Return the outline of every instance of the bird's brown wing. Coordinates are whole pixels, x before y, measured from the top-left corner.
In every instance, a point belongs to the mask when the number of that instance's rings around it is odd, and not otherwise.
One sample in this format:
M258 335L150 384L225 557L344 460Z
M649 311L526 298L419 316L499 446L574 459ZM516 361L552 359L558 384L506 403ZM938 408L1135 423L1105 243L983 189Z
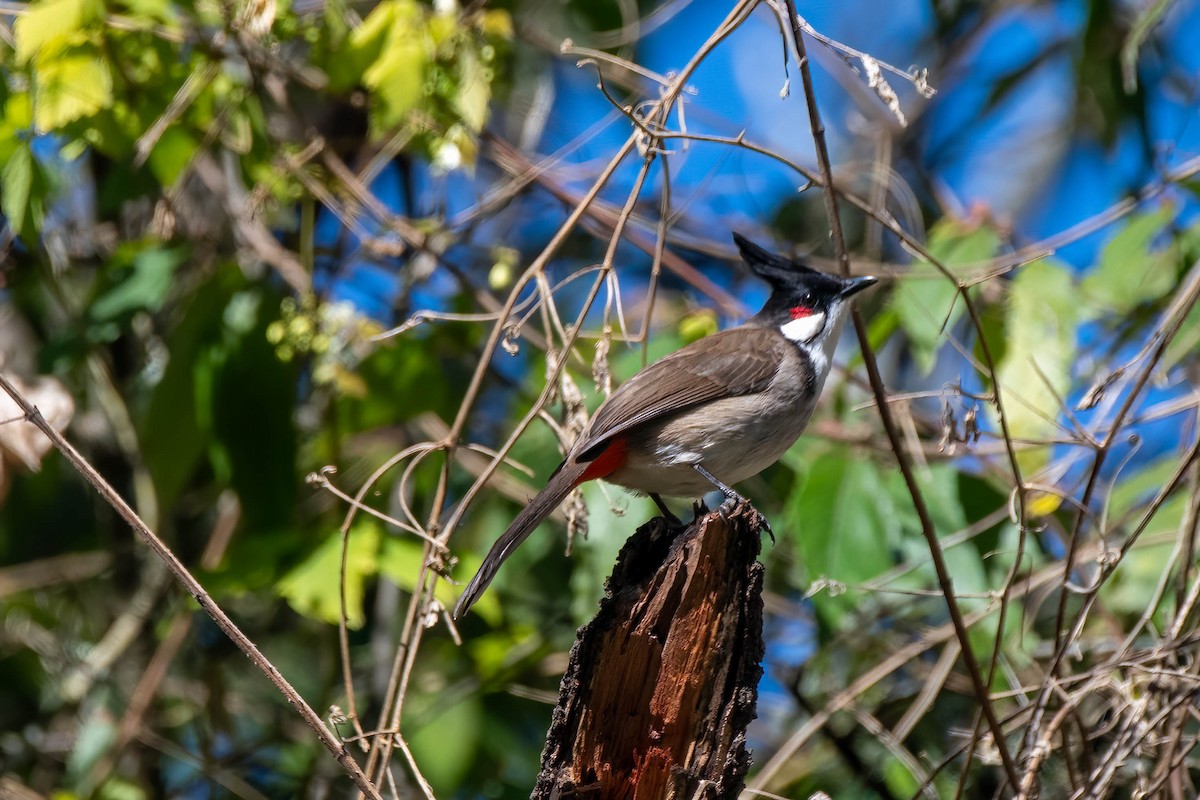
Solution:
M672 415L690 407L722 398L756 393L765 390L776 374L791 344L772 328L734 328L699 340L651 364L620 386L595 413L584 440L576 450L578 461L588 461L594 458L612 438L637 426Z

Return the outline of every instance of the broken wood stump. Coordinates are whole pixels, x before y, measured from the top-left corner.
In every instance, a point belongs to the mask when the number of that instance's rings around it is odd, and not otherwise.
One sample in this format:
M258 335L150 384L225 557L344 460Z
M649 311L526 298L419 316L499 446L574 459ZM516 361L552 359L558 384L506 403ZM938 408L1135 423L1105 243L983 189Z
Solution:
M542 758L533 799L655 800L696 797L733 800L741 790L751 759L744 740L747 726L754 717L763 651L759 515L746 503L727 513L710 511L679 530L658 517L637 530L621 551L596 617L577 632Z

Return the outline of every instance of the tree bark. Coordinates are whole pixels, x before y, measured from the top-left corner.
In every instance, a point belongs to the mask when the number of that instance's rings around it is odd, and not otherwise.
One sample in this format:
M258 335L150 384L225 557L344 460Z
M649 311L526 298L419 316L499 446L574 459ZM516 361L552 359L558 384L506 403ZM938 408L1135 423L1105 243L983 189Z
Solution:
M599 800L660 800L664 798L737 798L751 761L745 742L746 727L754 717L763 651L759 514L745 504L728 513L710 512L681 529L670 528L660 517L639 528L622 550L596 617L579 631L562 684L542 758L542 768L532 797L541 800L578 797Z

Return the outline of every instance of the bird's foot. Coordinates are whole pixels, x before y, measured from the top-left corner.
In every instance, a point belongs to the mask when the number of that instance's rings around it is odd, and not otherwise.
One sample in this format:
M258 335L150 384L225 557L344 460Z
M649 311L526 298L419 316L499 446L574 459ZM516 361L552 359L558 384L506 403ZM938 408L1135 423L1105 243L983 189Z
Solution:
M717 510L726 521L740 507L744 507L750 525L754 530L767 533L773 545L777 542L773 531L766 517L754 507L751 502L734 492L733 495L728 497Z
M697 463L691 466L726 496L726 500L717 511L727 520L733 510L739 506L744 505L749 510L751 526L760 531L766 531L774 545L775 537L767 520L751 503L732 488L717 478L702 465Z
M686 525L681 519L672 512L659 495L651 492L650 497L657 506L662 515L661 518L665 520L669 527L674 528L681 528Z

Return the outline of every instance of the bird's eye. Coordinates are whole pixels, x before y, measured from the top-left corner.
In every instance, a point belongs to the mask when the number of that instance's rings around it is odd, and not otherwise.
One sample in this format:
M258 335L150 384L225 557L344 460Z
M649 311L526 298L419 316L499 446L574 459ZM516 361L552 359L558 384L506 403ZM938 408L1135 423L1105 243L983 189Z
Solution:
M818 303L818 298L811 290L803 294L798 300L797 304L789 308L790 315L793 320L807 317L819 312Z

